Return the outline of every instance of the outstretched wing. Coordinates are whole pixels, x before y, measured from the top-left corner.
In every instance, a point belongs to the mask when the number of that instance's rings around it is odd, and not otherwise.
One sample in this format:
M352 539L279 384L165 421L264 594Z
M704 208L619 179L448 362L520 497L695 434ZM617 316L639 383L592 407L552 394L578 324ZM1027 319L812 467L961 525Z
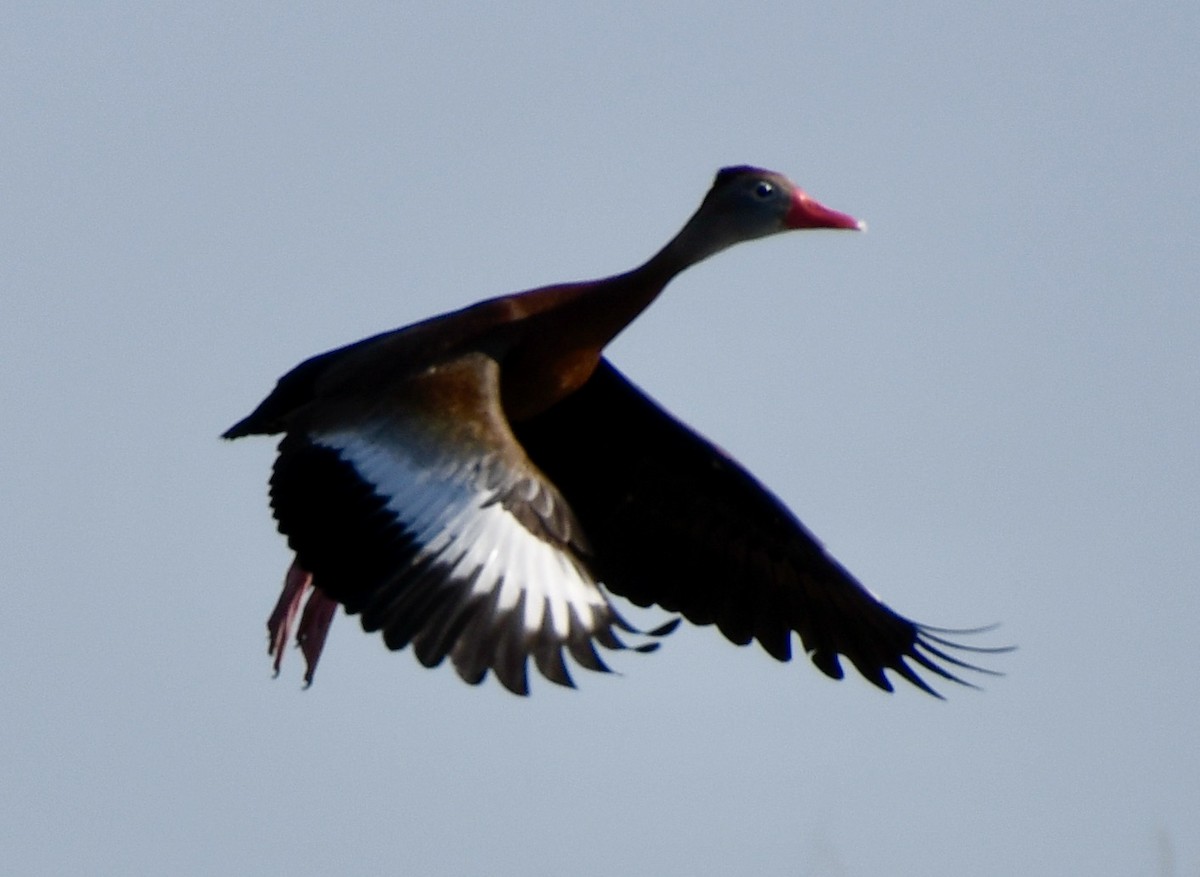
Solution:
M784 662L791 658L791 633L797 633L816 666L835 679L844 675L838 656L844 656L874 685L892 690L884 670L892 670L922 690L937 694L915 671L919 667L945 679L962 682L947 666L979 670L946 650L1003 651L958 645L937 634L956 633L916 624L886 607L830 556L780 500L728 456L665 412L604 360L586 385L547 411L515 429L531 460L556 484L578 516L594 548L596 572L607 588L641 606L656 604L697 624L715 624L728 639L742 645L756 638L769 654Z
M366 406L341 406L337 398L323 400L321 417L295 418L281 443L271 482L272 505L281 530L319 590L360 616L366 631L380 631L390 649L412 646L421 663L433 667L449 656L462 679L478 684L491 669L508 689L521 694L528 692L526 665L530 655L547 679L572 685L562 654L563 647L585 668L606 670L592 643L622 648L612 628L625 626L595 582L580 525L558 491L530 462L514 438L500 408L497 363L482 354L470 354L391 383Z

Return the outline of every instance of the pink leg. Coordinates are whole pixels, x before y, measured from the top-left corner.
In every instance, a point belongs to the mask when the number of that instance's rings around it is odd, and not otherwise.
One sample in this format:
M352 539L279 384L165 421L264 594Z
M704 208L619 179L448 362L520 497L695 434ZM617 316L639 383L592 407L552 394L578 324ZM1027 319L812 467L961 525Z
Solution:
M302 605L304 609L297 632L296 640L306 660L305 685L310 685L336 609L338 604L312 585L312 574L293 562L286 575L283 590L267 623L269 638L269 652L273 657L273 671L278 675L288 638Z
M286 575L283 590L267 623L269 638L269 653L274 657L273 666L275 676L279 673L284 651L292 627L308 589L311 585L311 575L293 562Z
M306 660L305 687L310 686L336 610L339 604L325 595L319 588L314 588L306 604L297 634L297 642Z

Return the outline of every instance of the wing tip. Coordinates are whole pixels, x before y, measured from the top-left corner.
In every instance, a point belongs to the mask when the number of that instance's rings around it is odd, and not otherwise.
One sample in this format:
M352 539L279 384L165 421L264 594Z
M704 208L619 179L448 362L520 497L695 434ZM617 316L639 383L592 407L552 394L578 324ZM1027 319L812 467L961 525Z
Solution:
M947 628L914 623L914 638L908 652L903 658L905 669L898 671L917 686L943 700L943 696L926 683L913 668L908 665L907 660L915 661L921 667L947 681L982 692L982 687L969 679L964 678L945 666L993 677L1003 677L1005 673L958 657L952 652L964 652L983 655L998 655L1016 651L1016 645L982 646L961 642L956 638L995 632L1000 626L998 622L993 624L969 628Z
M831 679L842 680L846 674L839 658L847 657L862 677L876 687L889 693L894 693L894 686L886 671L890 671L920 690L940 700L947 699L919 671L924 671L948 682L981 691L981 686L953 670L961 670L993 677L1004 677L1005 673L961 658L952 653L956 651L987 655L1005 654L1016 650L1016 645L980 646L961 642L951 638L989 633L997 629L998 624L972 628L947 628L911 623L912 635L908 644L891 655L871 654L856 655L839 651L834 647L817 648L809 652L810 659L819 670Z

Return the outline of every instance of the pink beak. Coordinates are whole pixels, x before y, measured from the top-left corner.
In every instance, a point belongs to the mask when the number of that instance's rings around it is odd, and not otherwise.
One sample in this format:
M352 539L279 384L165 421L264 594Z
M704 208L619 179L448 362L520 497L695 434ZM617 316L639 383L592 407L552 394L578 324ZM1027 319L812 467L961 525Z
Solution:
M856 230L865 230L867 224L846 214L835 211L824 206L797 188L792 205L785 218L785 226L790 229L830 228Z

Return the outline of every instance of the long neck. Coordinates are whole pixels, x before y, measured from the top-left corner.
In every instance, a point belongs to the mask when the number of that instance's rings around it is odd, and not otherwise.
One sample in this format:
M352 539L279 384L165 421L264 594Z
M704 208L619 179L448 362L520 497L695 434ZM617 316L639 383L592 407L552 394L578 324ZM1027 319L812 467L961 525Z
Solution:
M517 343L506 356L503 388L506 411L514 421L536 414L575 390L589 378L599 360L603 349L661 293L668 283L682 270L729 245L725 242L714 242L694 216L674 239L642 265L628 272L595 281L547 287L506 299L505 308L515 307L520 316Z
M573 324L585 330L596 350L600 350L652 303L674 277L689 267L737 242L723 234L698 211L666 245L642 265L628 272L578 286L578 296L570 307L578 310L572 320Z
M640 269L656 274L665 273L669 278L738 242L739 238L719 223L715 222L702 208L694 214L677 234Z

